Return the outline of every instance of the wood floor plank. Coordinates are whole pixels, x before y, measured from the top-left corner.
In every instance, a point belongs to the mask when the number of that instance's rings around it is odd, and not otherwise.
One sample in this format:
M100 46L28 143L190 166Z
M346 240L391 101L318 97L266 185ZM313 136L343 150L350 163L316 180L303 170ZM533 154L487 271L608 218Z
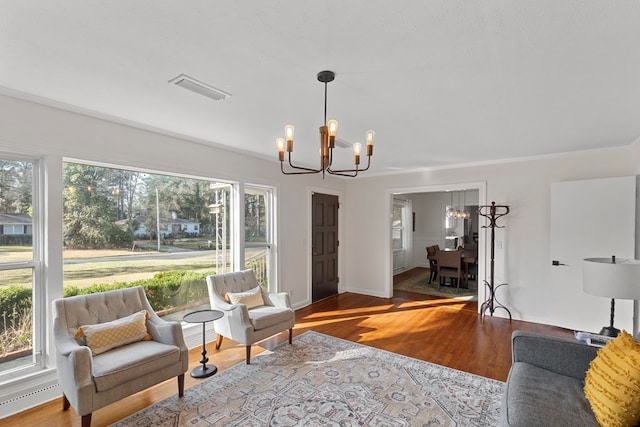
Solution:
M420 294L396 291L391 299L349 293L345 293L318 302L296 311L296 322L294 337L308 330L314 331L502 381L506 379L511 362L510 335L515 329L544 333L550 335L572 337L572 331L556 327L487 316L483 323L477 311L477 303L450 299L439 299ZM117 421L177 392L177 380L172 379L96 411L92 420L92 426L105 426ZM0 421L1 425L58 426L80 426L80 418L72 408L62 412L62 400L58 399ZM207 347L209 360L222 371L238 363L244 363L244 346L225 339L220 350L215 350L213 343ZM288 334L283 333L262 342L251 351L254 356L279 344L287 342ZM206 379L193 379L187 372L185 381L186 394L189 388L203 381L216 381L216 376ZM201 347L190 350L190 370L199 364Z

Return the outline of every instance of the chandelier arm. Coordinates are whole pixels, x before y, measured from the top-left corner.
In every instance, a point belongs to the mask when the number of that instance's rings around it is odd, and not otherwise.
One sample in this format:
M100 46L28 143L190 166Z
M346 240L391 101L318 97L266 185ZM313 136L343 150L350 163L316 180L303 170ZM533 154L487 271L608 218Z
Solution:
M329 154L328 163L327 162L327 166L326 168L328 172L331 168L333 156L333 148L328 147Z
M356 177L358 174L359 170L355 170L354 168L352 175L351 173L346 173L343 171L331 171L327 170L327 174L328 173L332 175L348 177Z
M330 168L327 169L327 172L338 175L344 173L355 172L356 174L356 175L344 175L347 176L356 176L357 174L358 172L363 172L368 170L370 166L370 156L366 156L368 160L366 168L360 168L356 166L356 168L354 169L350 169L334 170Z
M320 170L316 170L308 168L303 168L294 166L294 168L302 170L300 171L285 171L283 162L281 162L281 172L286 175L291 175L312 174L320 172L322 171Z
M294 169L299 170L308 171L308 173L318 173L322 171L324 169L320 168L317 169L299 166L294 165L291 160L291 154L289 151L288 156L288 162L290 167ZM281 162L281 166L282 164L284 162Z

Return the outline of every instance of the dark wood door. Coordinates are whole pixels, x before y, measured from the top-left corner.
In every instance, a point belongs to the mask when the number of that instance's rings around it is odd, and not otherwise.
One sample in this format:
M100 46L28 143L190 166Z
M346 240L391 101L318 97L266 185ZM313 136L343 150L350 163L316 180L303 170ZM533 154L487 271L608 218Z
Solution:
M339 204L337 196L318 193L313 193L312 198L312 298L313 302L338 294L338 220L338 214Z

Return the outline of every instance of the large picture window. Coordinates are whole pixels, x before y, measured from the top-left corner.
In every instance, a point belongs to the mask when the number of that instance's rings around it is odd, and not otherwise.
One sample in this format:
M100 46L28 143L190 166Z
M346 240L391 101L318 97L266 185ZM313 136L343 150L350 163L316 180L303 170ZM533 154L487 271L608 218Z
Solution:
M83 164L66 162L63 169L64 189L64 241L64 297L116 288L140 285L144 287L151 304L161 317L181 321L185 312L210 307L205 279L207 275L231 270L233 263L233 186L229 183L171 175L155 174Z
M39 177L38 162L27 160L14 160L0 157L0 379L13 377L18 372L26 372L41 368L44 337L42 329L33 327L42 321L41 265L39 215L38 181Z
M273 188L256 185L245 185L243 194L237 194L238 184L218 180L147 172L67 161L63 163L63 281L61 293L65 297L139 285L144 287L155 312L169 320L181 320L186 312L210 307L205 276L240 268L238 244L244 237L244 267L254 269L263 287L275 287L274 265ZM42 215L38 212L42 202L39 161L0 159L0 381L44 368L46 357L47 328L45 315L48 311L42 274ZM244 203L238 203L237 196L243 197ZM238 212L237 206L243 206L244 212Z

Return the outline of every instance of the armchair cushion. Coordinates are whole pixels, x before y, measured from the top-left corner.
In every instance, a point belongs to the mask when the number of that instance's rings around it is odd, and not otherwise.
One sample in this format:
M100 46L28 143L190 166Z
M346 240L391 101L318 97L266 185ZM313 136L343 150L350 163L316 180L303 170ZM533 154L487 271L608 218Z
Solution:
M260 285L259 285L254 288L247 291L241 292L227 292L226 297L231 304L245 304L248 309L264 305L264 302Z
M292 309L284 309L272 306L264 306L260 307L254 308L248 312L250 320L253 326L254 330L258 331L279 324L286 323L291 319L292 313Z
M142 310L128 316L108 322L90 325L83 325L78 328L75 338L84 338L85 343L91 350L93 355L97 355L117 347L143 340L147 341L151 339L146 326L146 321L149 317L147 310Z
M141 341L117 348L93 358L93 374L97 391L105 391L131 380L134 380L176 363L180 361L180 349L175 346L152 341ZM131 371L136 372L136 376L132 376Z
M592 361L586 375L584 391L598 422L604 426L635 426L640 420L640 368L640 345L628 332L622 331L616 338L608 342L605 347L598 351L596 358Z

